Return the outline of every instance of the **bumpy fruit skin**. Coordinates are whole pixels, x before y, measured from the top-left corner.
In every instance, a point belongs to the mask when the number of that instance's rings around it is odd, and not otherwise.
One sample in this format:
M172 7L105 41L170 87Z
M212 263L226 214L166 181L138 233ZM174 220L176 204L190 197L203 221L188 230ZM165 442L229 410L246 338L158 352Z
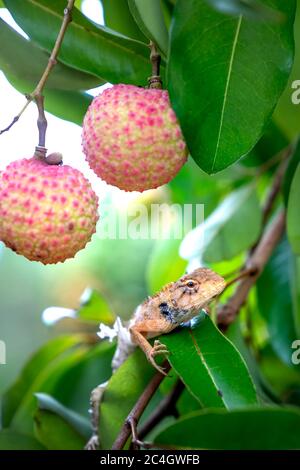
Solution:
M97 197L93 191L89 182L78 170L66 165L49 165L34 158L15 161L7 166L0 176L0 240L4 242L6 246L30 260L39 261L46 265L61 262L73 257L90 240L95 228L98 217L97 206Z
M99 177L108 183L127 191L142 191L160 186L173 179L187 159L187 149L175 113L171 107L167 90L151 89L145 89L130 85L119 84L107 89L92 101L84 119L82 141L84 153L90 166Z

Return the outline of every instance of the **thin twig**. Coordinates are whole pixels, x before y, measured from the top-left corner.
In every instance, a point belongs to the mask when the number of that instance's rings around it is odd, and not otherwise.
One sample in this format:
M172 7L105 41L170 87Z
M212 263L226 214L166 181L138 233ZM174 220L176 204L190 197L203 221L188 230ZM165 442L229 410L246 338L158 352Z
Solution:
M31 95L33 100L37 95L42 93L43 90L50 73L57 62L57 57L63 41L67 28L69 24L72 20L72 11L74 6L75 0L68 0L67 6L64 10L64 15L62 24L58 35L53 49L49 59L45 70L35 90Z
M256 274L249 276L241 281L232 297L228 301L218 312L218 324L222 329L226 329L227 326L234 321L240 310L247 298L250 290L256 282L258 278L269 259L274 249L280 240L284 232L285 226L285 211L281 210L270 225L263 234L257 246L248 260L247 267L256 270Z
M228 289L228 288L242 279L246 277L252 276L256 274L257 274L257 268L250 267L241 270L240 269L238 275L226 283L225 288L222 293L223 295L224 290Z
M30 103L35 100L38 96L42 95L43 90L50 74L53 68L57 62L57 57L65 35L67 28L69 24L72 20L72 10L74 6L75 0L68 0L67 6L64 10L64 15L62 24L55 43L54 47L50 56L46 67L36 87L32 93L26 95L27 101L19 113L15 116L10 124L4 129L0 131L0 135L5 132L9 131L13 126L14 124L18 122L21 116L27 108Z
M119 450L123 448L131 434L132 430L132 423L133 421L137 423L149 402L164 378L164 376L158 371L151 380L141 395L133 408L126 419L112 447L112 450ZM170 364L166 361L163 365L167 373L170 369Z

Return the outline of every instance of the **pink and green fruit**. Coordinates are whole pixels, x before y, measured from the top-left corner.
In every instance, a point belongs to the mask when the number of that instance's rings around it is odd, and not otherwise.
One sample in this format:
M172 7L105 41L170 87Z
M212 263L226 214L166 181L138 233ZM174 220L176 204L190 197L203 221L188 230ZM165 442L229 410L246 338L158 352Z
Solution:
M10 163L0 176L0 240L4 242L6 246L30 260L39 261L46 265L65 261L66 259L74 257L76 253L84 247L95 231L96 223L98 219L98 200L88 181L81 172L67 165L50 165L35 158L18 160Z
M130 85L119 84L107 89L93 100L84 118L82 141L84 153L90 166L97 175L108 183L127 191L142 191L158 187L172 180L186 161L187 157L187 150L177 118L170 104L168 91L158 89L145 89Z

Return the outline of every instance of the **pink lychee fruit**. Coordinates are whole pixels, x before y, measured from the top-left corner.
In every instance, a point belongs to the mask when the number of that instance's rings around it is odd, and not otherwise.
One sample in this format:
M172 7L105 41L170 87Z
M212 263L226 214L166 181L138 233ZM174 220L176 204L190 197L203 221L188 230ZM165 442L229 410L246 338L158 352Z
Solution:
M0 240L4 242L6 246L30 260L39 261L45 264L52 264L64 261L75 256L78 251L85 247L95 230L98 214L97 208L98 200L87 179L78 170L66 165L50 165L34 158L15 161L8 165L0 176Z
M145 89L130 85L119 84L107 89L93 100L84 118L82 141L84 153L90 166L99 177L108 183L127 191L142 191L160 186L173 179L187 159L187 150L177 118L170 104L168 91L159 89Z

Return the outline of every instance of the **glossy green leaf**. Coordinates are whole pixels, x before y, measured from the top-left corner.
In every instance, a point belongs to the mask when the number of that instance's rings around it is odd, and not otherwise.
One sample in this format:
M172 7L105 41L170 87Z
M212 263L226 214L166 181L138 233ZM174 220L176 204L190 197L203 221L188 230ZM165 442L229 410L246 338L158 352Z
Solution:
M103 6L104 14L105 25L114 30L125 35L126 36L147 43L147 40L137 25L129 9L129 6L127 0L101 0Z
M157 241L150 257L146 273L150 295L156 293L165 285L176 280L184 274L188 262L179 256L179 247L181 243L181 240L171 239L162 239Z
M34 90L47 64L48 58L47 54L41 50L30 41L26 40L12 29L0 18L0 41L6 46L1 48L0 55L0 68L4 73L9 82L20 92L24 94L29 93ZM83 92L77 91L71 88L81 87L85 87L89 88L94 82L103 83L97 78L89 76L68 67L62 64L58 63L57 67L49 78L48 84L54 87L53 89L47 86L44 92L46 110L63 119L71 121L81 125L87 108L92 100L91 96ZM74 84L70 86L70 91L59 88L68 87L68 83L72 83L73 73L74 75ZM31 64L29 68L27 64Z
M84 446L91 434L91 426L88 420L84 419L82 416L67 408L47 394L38 393L36 396L38 404L37 409L34 415L35 433L40 442L49 450L82 450Z
M108 379L111 374L111 360L113 352L113 345L106 342L101 343L96 346L95 356L87 338L82 335L77 335L77 344L58 355L40 368L34 367L30 363L26 368L30 370L30 375L35 374L30 382L21 374L21 389L24 382L24 394L18 403L11 421L11 426L17 430L28 434L32 433L32 415L35 408L34 394L41 392L50 394L67 406L71 404L82 412L88 413L89 404L90 390L100 382ZM17 383L14 388L20 393ZM77 393L82 393L80 398ZM36 358L40 359L38 353ZM88 379L90 382L83 382Z
M49 112L64 120L70 121L81 126L88 107L92 100L92 96L86 93L80 92L75 92L64 90L59 90L45 89L44 95L45 97L45 109ZM8 77L9 80L14 87L16 82Z
M92 289L87 288L84 292L80 300L80 308L76 311L76 316L82 320L91 321L99 323L111 324L115 321L115 316L112 311L110 307L104 298L96 291Z
M299 137L295 143L294 149L284 176L284 179L282 185L282 189L284 200L285 206L287 206L292 182L295 175L295 173L300 162L300 140Z
M185 259L191 259L199 257L208 263L218 262L231 259L251 246L256 240L260 232L261 226L261 212L257 196L255 187L252 185L245 186L231 193L203 223L187 234L182 243L180 250L181 256Z
M111 378L105 391L100 407L99 435L102 449L110 449L118 434L127 416L133 407L142 392L155 372L154 368L148 363L142 350L136 350L116 372Z
M208 316L203 311L193 328L183 328L178 332L164 336L160 339L168 348L170 352L169 361L188 389L203 407L211 407L233 409L257 404L256 392L245 363L239 353L233 345L216 327Z
M296 1L267 0L266 5L283 14L285 19L281 22L254 21L242 16L235 17L225 16L211 8L205 0L177 0L171 32L170 56L168 68L168 86L172 103L180 121L191 155L202 169L209 173L217 172L227 167L249 152L261 136L278 100L286 85L292 65L294 48L293 35L293 25Z
M292 181L288 204L287 217L287 228L288 238L294 253L300 255L300 221L299 217L300 213L300 164L299 162Z
M297 138L300 133L300 105L299 100L300 96L299 92L300 90L299 86L300 70L300 15L299 0L294 28L295 52L294 65L286 88L279 101L275 110L274 117L276 123L290 140Z
M241 327L239 321L236 321L231 324L226 332L226 336L235 346L243 358L246 363L257 392L257 396L261 403L279 403L279 399L276 395L270 384L267 381L262 374L257 363L253 352L250 346L246 343L245 339L242 334Z
M98 26L87 18L79 10L74 9L72 22L69 26L59 53L59 59L64 63L75 68L95 75L112 83L131 83L144 86L151 70L149 59L149 49L147 45L117 33L104 26ZM54 0L50 2L46 0L25 0L21 2L17 0L5 0L5 4L9 9L15 20L29 36L33 40L41 47L48 51L52 50L56 38L63 19L63 13L65 6L65 0Z
M17 77L21 76L24 81L34 82L37 84L48 62L49 55L30 41L24 38L0 18L0 41L2 46L0 53L0 67L5 66L4 71L9 72ZM95 76L74 69L58 62L49 76L46 86L52 89L66 90L70 91L75 90L87 90L102 85L104 81Z
M161 0L161 6L164 18L165 24L167 28L167 30L169 30L172 18L173 9L174 5L168 0Z
M272 21L278 20L282 19L282 15L265 5L263 2L255 0L206 0L209 4L217 10L221 12L226 14L237 15L244 15L257 20L261 20L266 19Z
M289 142L279 127L272 120L265 130L264 134L251 151L247 156L240 161L240 164L247 167L260 167L273 158L281 152L285 148L288 146Z
M86 93L73 91L70 92L66 90L54 90L47 88L43 94L45 98L45 110L64 120L70 121L81 126L87 109L92 100L92 97ZM33 90L36 84L37 83L24 81L21 76L19 77L10 75L9 73L5 73L6 78L11 84L15 88L20 92L24 94L28 92L28 90Z
M11 450L41 450L45 449L42 444L32 437L27 436L19 433L17 433L13 430L7 429L2 429L0 432L0 450L6 450L4 451Z
M292 354L291 346L293 341L298 338L300 331L297 326L299 323L299 306L296 300L295 283L295 260L287 240L283 239L274 252L271 258L257 282L257 290L258 302L260 313L266 320L270 337L270 341L274 349L280 358L286 363L292 366L291 358Z
M180 415L184 415L188 413L200 410L202 408L198 400L185 388L178 400L176 406L176 408Z
M65 369L63 370L64 364L62 364L62 373L58 376L56 381L50 392L53 396L65 405L71 408L89 418L89 411L90 393L97 385L109 379L112 373L111 364L112 359L115 349L115 345L106 341L100 341L95 346L91 347L83 354L79 357L73 353L70 357L65 365ZM58 373L61 371L58 368Z
M261 372L264 377L272 386L272 387L281 398L282 403L290 403L290 391L296 388L296 389L300 387L300 380L299 367L292 368L283 362L269 345L268 345L260 351L259 364ZM294 348L290 350L294 353Z
M169 42L168 32L165 24L163 12L161 7L160 0L128 0L129 7L132 14L141 30L148 39L153 41L164 55L167 56L168 50L168 40Z
M263 409L241 410L226 412L222 410L197 412L189 414L167 427L155 437L155 443L166 444L176 448L240 450L270 450L299 449L300 431L300 413L295 409L270 408Z
M78 337L72 336L62 336L52 340L47 343L32 356L24 367L17 380L4 394L2 398L2 423L5 428L9 426L14 415L17 411L28 390L33 382L35 381L37 375L37 371L41 371L51 362L57 359L61 355L78 343Z

